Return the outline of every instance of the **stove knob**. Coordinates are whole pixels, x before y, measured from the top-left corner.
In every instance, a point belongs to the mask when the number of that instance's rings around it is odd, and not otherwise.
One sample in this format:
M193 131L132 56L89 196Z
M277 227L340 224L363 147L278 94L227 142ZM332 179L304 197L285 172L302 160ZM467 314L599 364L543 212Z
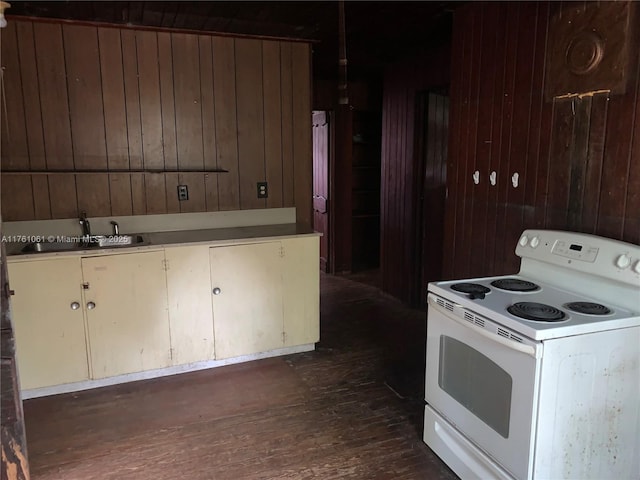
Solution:
M615 264L618 268L623 269L628 268L631 262L631 258L628 255L624 254L622 254L617 257Z
M519 243L519 245L523 247L525 247L529 241L528 237L525 235L524 235L520 238Z
M633 271L636 273L640 274L640 260L637 260L633 268Z
M539 245L540 239L539 241L539 237L536 236L532 238L530 242L530 246L533 248L535 248Z

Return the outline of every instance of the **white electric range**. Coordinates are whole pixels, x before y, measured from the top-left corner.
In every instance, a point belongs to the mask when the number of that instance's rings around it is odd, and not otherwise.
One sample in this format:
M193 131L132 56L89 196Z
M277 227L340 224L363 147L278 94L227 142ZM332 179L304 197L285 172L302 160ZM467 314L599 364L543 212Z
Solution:
M424 440L461 478L573 479L640 478L640 383L640 246L590 235L548 230L526 230L515 247L522 264L517 275L429 283L428 292L427 354Z

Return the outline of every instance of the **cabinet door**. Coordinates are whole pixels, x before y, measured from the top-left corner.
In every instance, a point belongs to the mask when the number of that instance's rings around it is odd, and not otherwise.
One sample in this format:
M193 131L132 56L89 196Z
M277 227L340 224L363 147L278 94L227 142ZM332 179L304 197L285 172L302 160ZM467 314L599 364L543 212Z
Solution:
M228 358L276 349L283 347L283 322L282 267L281 246L279 242L266 243L210 248L211 282L214 292L220 292L213 295L213 309L216 358Z
M167 263L167 279L172 357L173 365L180 365L195 362L209 360L214 358L214 337L212 311L211 285L209 259L209 245L196 246L174 247L165 249L165 256Z
M82 278L79 257L68 257L61 259L14 263L8 265L10 284L15 293L11 301L12 314L15 332L17 360L21 388L25 390L86 380L89 378L89 373L81 293ZM73 310L74 302L80 307Z
M287 239L282 241L284 252L284 320L285 346L303 345L318 342L320 333L319 320L319 237L310 237Z
M96 379L170 366L171 362L169 325L168 319L166 275L164 269L164 251L82 258L83 277L88 286L84 293L92 370L92 378Z

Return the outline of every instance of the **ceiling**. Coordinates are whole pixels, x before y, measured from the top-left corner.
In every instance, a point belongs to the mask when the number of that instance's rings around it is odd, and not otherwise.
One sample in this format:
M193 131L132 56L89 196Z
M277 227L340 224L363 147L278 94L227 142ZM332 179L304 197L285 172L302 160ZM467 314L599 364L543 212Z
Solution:
M8 14L117 24L203 31L237 33L282 38L306 39L314 42L314 74L323 78L337 75L338 43L338 1L228 1L224 2L192 1L129 2L119 1L37 1L13 2ZM460 2L440 1L352 1L345 1L346 43L350 77L379 72L383 66L448 41L451 35L452 11Z

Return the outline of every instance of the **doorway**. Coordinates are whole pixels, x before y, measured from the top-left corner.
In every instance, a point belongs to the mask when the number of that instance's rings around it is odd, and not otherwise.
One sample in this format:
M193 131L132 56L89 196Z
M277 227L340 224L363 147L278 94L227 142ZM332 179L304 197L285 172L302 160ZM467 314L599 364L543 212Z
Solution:
M331 113L326 111L312 111L312 120L313 160L313 229L322 234L320 238L320 270L326 273L330 272L330 254L331 244L330 240L332 232L331 226L330 171L329 173L332 148L331 121Z

